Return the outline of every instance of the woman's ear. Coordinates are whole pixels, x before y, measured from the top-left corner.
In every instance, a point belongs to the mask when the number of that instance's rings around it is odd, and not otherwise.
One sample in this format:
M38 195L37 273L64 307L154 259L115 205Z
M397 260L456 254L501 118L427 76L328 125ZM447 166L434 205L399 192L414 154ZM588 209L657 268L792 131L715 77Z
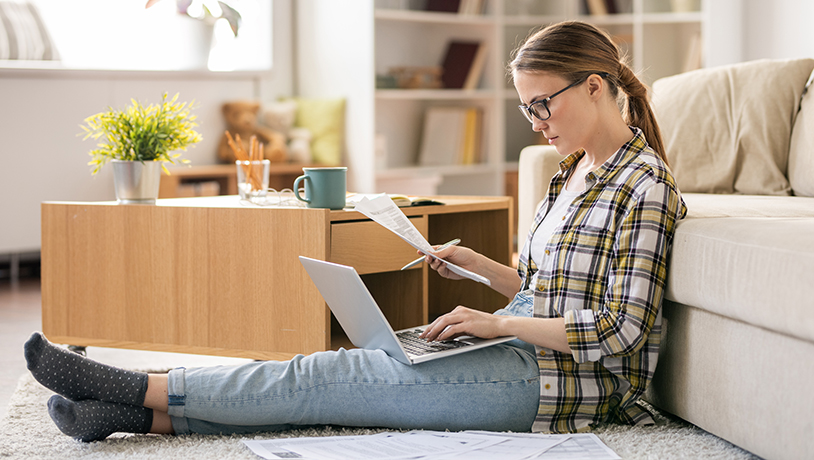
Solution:
M586 81L589 96L594 100L598 100L600 96L604 93L605 87L605 82L600 76L596 74L591 74Z

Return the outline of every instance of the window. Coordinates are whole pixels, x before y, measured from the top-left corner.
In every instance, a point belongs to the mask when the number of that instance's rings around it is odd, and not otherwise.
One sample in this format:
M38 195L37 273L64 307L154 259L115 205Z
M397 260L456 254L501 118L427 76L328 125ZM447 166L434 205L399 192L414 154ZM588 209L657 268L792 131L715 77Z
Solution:
M221 17L221 10L218 0L193 0L188 8L189 14L181 14L179 4L186 3L173 0L161 0L145 9L146 0L28 0L36 9L57 53L58 67L74 69L135 70L199 70L226 71L240 70L259 71L271 69L272 55L271 31L272 17L271 2L260 0L223 0L241 14L241 22L235 37L226 19L220 18L212 23L191 17L203 14L205 3L214 17ZM11 2L0 2L0 14L9 7ZM16 7L25 3L17 0Z

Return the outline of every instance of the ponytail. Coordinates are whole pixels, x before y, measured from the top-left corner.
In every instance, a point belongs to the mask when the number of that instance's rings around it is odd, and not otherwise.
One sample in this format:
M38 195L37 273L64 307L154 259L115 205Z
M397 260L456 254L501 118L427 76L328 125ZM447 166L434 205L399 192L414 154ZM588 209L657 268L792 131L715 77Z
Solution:
M622 112L625 122L629 125L640 128L652 149L657 153L664 163L669 165L665 150L661 132L649 102L648 89L625 63L619 62L619 86L625 94L627 101Z

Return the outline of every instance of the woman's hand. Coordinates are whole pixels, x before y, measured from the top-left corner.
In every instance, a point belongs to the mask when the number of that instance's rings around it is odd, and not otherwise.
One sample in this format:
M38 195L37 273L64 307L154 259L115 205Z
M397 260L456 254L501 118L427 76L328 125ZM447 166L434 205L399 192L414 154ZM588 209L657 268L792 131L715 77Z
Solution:
M446 248L438 250L439 246L433 246L438 251L433 254L438 257L463 268L478 273L475 269L476 261L478 253L468 248L459 246L450 246ZM425 254L425 261L431 268L439 273L442 277L450 279L459 280L464 278L450 271L442 261Z
M440 341L453 339L463 335L485 338L493 338L505 335L502 331L503 317L461 306L457 306L453 311L438 318L424 330L420 337L430 341Z
M461 306L457 306L452 312L441 316L428 326L419 337L431 341L438 341L449 340L466 335L487 339L505 336L515 336L523 341L569 354L573 354L567 339L564 318L538 318L495 315Z
M485 277L490 280L492 289L510 299L517 293L520 287L521 280L515 268L499 263L471 249L460 246L449 246L434 253L434 255L460 267ZM454 280L459 280L464 278L450 271L445 263L427 255L424 261L442 277ZM436 250L441 246L435 246Z

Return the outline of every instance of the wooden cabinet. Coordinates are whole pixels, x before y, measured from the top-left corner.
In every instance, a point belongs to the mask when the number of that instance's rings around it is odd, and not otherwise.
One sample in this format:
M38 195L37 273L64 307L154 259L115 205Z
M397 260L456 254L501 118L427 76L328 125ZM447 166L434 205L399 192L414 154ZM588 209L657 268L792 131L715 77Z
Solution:
M42 309L43 331L54 343L181 352L266 359L288 359L297 354L350 346L338 325L334 324L326 304L298 260L299 255L356 266L369 290L395 329L420 325L460 304L489 311L503 307L509 300L484 285L468 280L454 282L442 278L423 264L401 272L400 268L416 257L416 251L394 234L355 211L297 208L279 208L240 204L236 196L158 200L156 206L118 205L114 202L76 203L42 203ZM512 200L501 197L437 197L447 205L401 208L433 245L459 236L464 244L504 264L510 263Z

